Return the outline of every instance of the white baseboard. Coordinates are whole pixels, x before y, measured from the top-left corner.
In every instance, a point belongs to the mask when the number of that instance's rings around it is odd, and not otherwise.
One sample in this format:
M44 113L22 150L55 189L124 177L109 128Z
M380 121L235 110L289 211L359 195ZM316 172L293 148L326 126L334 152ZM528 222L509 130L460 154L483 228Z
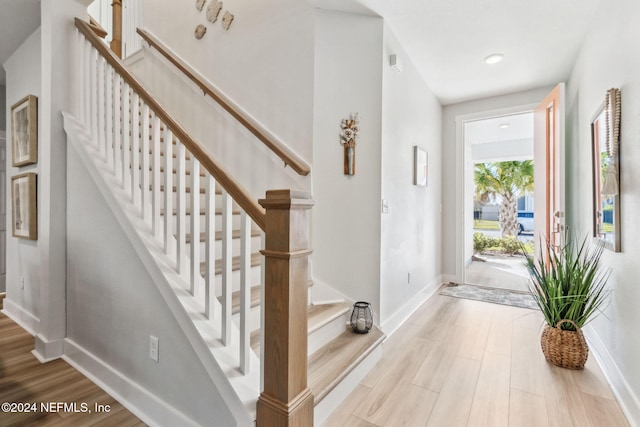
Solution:
M40 323L39 319L11 300L12 299L5 298L3 303L4 305L2 312L23 328L29 333L34 336L38 333Z
M46 363L58 359L64 355L64 338L53 340L49 340L41 334L37 334L35 338L35 348L31 353L42 363Z
M592 353L608 382L617 400L629 423L633 427L640 427L640 400L630 386L603 342L593 327L587 325L584 329L585 336L589 344Z
M426 286L422 290L412 297L392 315L381 324L381 328L387 337L391 336L421 305L437 292L443 281L443 276L438 276Z
M99 386L145 423L151 426L197 426L198 424L188 417L174 408L167 402L162 400L108 365L103 361L70 339L66 339L64 343L65 353L63 359L72 366Z

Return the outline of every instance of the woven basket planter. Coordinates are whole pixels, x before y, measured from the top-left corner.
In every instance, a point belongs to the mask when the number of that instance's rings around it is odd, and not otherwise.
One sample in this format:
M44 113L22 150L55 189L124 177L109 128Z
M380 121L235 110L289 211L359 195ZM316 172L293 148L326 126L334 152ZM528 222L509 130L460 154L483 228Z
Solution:
M547 361L561 367L571 369L583 369L588 357L588 347L580 328L572 320L563 319L558 322L555 328L547 325L542 332L541 341L542 350ZM565 322L573 324L577 331L560 330L560 325Z

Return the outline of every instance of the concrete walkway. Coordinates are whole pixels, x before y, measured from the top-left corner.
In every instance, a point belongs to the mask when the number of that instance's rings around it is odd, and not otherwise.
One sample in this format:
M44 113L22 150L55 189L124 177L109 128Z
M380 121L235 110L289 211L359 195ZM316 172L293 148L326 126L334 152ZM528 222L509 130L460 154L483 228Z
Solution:
M487 262L473 261L465 268L465 283L519 291L529 291L529 274L525 265L525 258L520 255L515 256L484 254L478 256Z

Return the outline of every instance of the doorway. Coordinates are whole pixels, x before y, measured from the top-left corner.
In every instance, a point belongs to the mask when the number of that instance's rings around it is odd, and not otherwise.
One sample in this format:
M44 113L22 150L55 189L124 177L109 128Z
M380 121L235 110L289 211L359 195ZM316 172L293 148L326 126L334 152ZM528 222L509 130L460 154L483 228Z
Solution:
M473 254L473 234L468 231L474 229L473 205L474 187L473 165L471 144L465 143L465 127L467 123L488 119L501 118L526 113L534 112L534 182L537 182L534 200L534 254L538 253L540 243L554 242L553 236L564 230L564 187L565 183L564 172L564 83L560 83L541 102L470 114L456 116L456 156L458 173L456 179L457 210L455 214L457 223L455 239L456 266L455 279L458 283L465 283L465 268L471 261Z
M464 187L471 193L473 211L464 214L473 216L473 226L465 230L465 241L472 240L471 254L464 266L464 283L466 284L524 292L528 292L528 274L525 264L525 255L533 252L534 220L534 127L533 110L519 113L492 117L469 121L464 124L464 144L469 148L470 168L464 171L473 181L473 185Z

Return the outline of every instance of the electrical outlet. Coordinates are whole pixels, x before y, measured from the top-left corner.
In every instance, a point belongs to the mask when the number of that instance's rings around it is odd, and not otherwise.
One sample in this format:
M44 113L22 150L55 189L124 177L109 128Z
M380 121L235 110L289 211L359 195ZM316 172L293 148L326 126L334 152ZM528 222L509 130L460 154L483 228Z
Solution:
M152 335L150 337L150 341L149 354L150 358L156 362L158 362L159 358L159 342L158 338Z
M411 282L411 272L408 272L408 282L406 283L410 284Z

